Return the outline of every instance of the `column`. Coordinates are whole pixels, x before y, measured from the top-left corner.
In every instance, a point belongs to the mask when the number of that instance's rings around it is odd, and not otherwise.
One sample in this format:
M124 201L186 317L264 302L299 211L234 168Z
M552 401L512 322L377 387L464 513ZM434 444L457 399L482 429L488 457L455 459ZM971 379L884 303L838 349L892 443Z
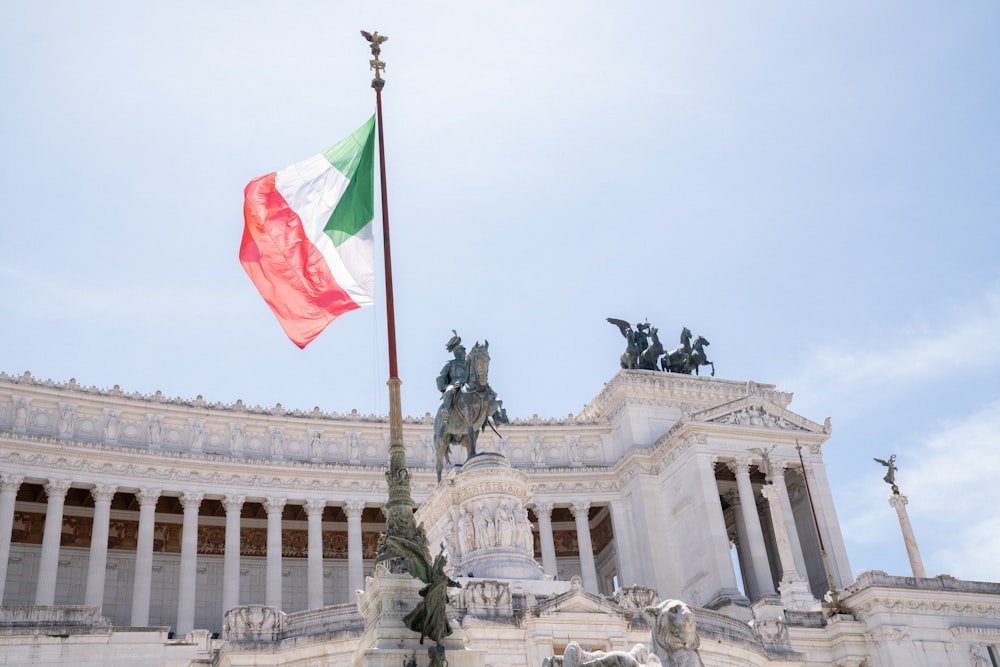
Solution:
M578 547L580 556L583 584L586 591L596 595L599 594L597 575L589 524L589 516L590 502L574 502L571 507L576 523Z
M23 475L1 474L0 479L0 606L2 606L12 535L14 510L17 492L24 479Z
M282 513L286 502L285 498L268 497L263 502L267 515L266 579L265 605L282 609Z
M926 578L926 574L919 551L911 524L905 507L908 502L907 497L896 492L889 498L889 504L896 509L901 529L903 535L904 543L914 576L918 578Z
M534 512L538 520L543 572L553 578L557 577L558 573L551 516L554 506L553 502L542 503L534 502L533 506Z
M811 610L820 608L818 603L813 596L808 584L796 569L790 540L784 517L782 515L782 506L781 497L784 492L783 488L773 484L762 487L762 494L768 501L771 513L776 545L778 549L782 573L779 589L781 594L782 602L786 608L794 610Z
M35 605L54 605L58 566L58 561L61 537L65 496L71 484L71 480L48 480L44 487L48 498L36 590Z
M308 526L307 581L308 588L307 609L317 609L324 606L323 550L322 535L322 515L327 502L321 499L308 499L304 505L307 515Z
M226 512L225 545L223 583L223 611L239 605L241 540L240 523L242 508L245 501L245 496L239 495L226 495L223 499L223 505Z
M707 592L708 598L700 601L692 600L692 604L703 604L716 597L745 602L746 598L739 592L734 568L731 557L730 541L720 501L720 494L715 472L716 456L706 453L695 455L693 463L699 488L694 499L702 525L695 524L694 528L700 532L699 539L692 535L692 542L683 557L699 559L703 561L698 568L691 568L691 574L700 569L708 572L717 583L718 589L713 592Z
M740 458L728 464L729 469L734 473L736 477L740 508L748 545L750 558L752 562L752 573L755 589L759 596L775 594L774 584L771 580L769 564L764 540L752 485L748 471L749 459L745 458Z
M818 518L822 532L830 569L833 576L835 586L841 588L854 580L850 565L829 483L825 473L825 466L822 462L817 448L810 447L811 455L807 462L809 479Z
M772 462L770 479L773 485L779 488L779 500L786 533L788 537L794 563L794 569L805 581L808 572L796 526L784 474L787 461ZM774 515L772 510L772 520Z
M619 587L627 586L638 581L635 552L637 548L634 538L634 531L631 519L630 495L626 501L618 500L612 500L609 507L611 515L615 549L616 551L618 583Z
M102 607L103 603L106 573L111 502L117 490L116 485L105 485L99 484L90 490L94 501L94 509L86 588L84 605Z
M175 627L175 636L184 637L194 629L195 605L197 582L197 544L199 508L205 493L191 492L183 492L180 497L183 510L183 522L181 542L181 557L179 573L177 620Z
M365 505L364 501L350 501L345 504L344 509L348 522L348 598L352 603L356 598L356 591L365 590L362 531L362 516Z
M136 498L140 505L139 521L135 562L134 583L131 619L130 625L139 627L148 626L152 578L154 524L156 504L161 492L159 489L140 489L136 494Z

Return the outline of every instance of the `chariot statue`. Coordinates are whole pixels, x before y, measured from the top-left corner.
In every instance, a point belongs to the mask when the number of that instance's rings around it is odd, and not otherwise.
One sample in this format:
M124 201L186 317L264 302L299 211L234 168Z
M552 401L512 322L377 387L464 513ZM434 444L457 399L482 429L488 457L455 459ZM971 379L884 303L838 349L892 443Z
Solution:
M667 372L698 375L700 366L711 365L711 376L715 375L714 363L708 359L704 348L710 345L709 341L702 336L698 336L692 345L692 333L687 327L683 328L680 337L680 345L670 351L665 351L658 335L658 328L647 323L637 323L634 328L628 321L614 318L607 318L608 322L618 327L627 344L625 352L621 356L620 361L622 369L660 370Z

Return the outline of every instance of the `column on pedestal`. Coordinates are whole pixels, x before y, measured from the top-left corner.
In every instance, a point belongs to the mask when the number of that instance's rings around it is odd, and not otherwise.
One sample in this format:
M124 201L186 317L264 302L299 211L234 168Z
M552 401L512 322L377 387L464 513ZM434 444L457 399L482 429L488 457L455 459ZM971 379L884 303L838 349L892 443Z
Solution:
M752 562L751 571L756 592L759 596L776 594L770 574L770 569L766 549L759 517L757 513L756 503L748 469L750 459L740 458L729 463L729 468L735 474L741 512L740 513L743 522L748 544L750 558Z
M762 495L768 500L771 513L775 536L775 540L781 563L781 583L804 581L804 577L797 571L789 536L782 510L781 496L785 489L773 484L762 487Z
M897 512L906 550L914 577L921 578L926 578L926 574L919 551L914 533L905 507L908 502L907 496L895 493L889 499L889 503Z
M811 455L806 461L813 498L816 508L816 513L822 532L829 565L835 587L841 588L853 581L853 576L836 512L831 490L819 452L811 447Z
M265 604L280 609L282 605L282 514L286 502L286 498L267 497L263 503L267 514L266 580Z
M99 607L103 606L106 573L111 502L117 490L116 485L107 485L99 484L90 490L94 501L94 509L85 597L84 604Z
M770 483L779 489L778 500L780 504L780 513L783 519L783 523L794 561L794 569L803 581L807 580L807 568L796 525L784 474L787 461L771 462Z
M71 484L71 480L48 480L44 487L48 498L36 590L35 605L53 605L55 600L56 583L58 571L58 562L61 539L64 503L66 494Z
M327 502L323 499L309 499L304 502L304 507L307 514L308 532L307 545L307 584L308 588L307 599L307 609L313 609L324 607L323 549L322 534L322 515Z
M180 497L183 510L183 521L181 545L181 555L179 579L177 619L175 630L176 636L182 637L194 629L195 604L197 573L197 537L199 508L205 493L191 492L183 492Z
M136 494L136 498L140 505L139 521L135 562L133 597L130 624L134 626L147 626L149 621L149 612L151 596L155 508L161 492L159 489L140 489Z
M23 475L1 474L0 479L0 606L2 606L12 535L14 511L17 492L24 479Z
M558 574L552 522L551 517L554 506L552 502L534 502L533 506L534 512L538 520L539 536L543 570L545 574L555 578Z
M241 529L240 523L242 510L246 497L242 495L226 495L222 500L226 515L223 584L223 613L231 608L239 605L240 583Z
M348 546L348 574L347 581L349 601L354 602L358 591L365 589L362 531L362 516L365 505L364 501L348 501L343 508L347 518Z
M697 482L700 487L695 505L701 505L701 519L704 523L698 527L701 539L699 541L705 551L695 552L703 562L699 567L717 577L718 590L713 594L733 598L744 599L737 585L735 569L732 562L729 537L720 502L720 494L716 477L715 468L717 458L713 455L705 453L694 456L697 475ZM691 603L702 604L709 600L699 600Z
M590 502L581 501L572 503L571 507L576 523L577 537L583 583L585 590L595 595L599 593L597 574L589 523L589 516Z

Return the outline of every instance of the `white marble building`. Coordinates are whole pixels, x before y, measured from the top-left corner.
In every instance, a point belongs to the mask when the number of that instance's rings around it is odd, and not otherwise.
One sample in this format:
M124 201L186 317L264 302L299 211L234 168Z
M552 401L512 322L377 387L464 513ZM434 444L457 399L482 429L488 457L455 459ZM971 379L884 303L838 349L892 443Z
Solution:
M844 667L922 665L1000 665L1000 584L866 572L854 581L821 456L831 429L788 410L792 396L769 385L641 371L620 371L575 419L518 421L480 439L480 450L493 451L435 481L430 417L403 421L415 500L432 544L445 544L462 587L452 597L456 634L449 639L450 665L535 666L576 640L585 650L626 650L651 638L641 610L658 600L683 599L696 613L704 665L838 665ZM0 374L0 665L318 665L391 664L410 655L427 664L410 639L378 624L402 608L416 582L381 572L372 579L376 538L382 529L389 422L383 417L304 412L148 396ZM831 579L841 598L840 614L821 604ZM825 569L805 483L810 489L830 571Z

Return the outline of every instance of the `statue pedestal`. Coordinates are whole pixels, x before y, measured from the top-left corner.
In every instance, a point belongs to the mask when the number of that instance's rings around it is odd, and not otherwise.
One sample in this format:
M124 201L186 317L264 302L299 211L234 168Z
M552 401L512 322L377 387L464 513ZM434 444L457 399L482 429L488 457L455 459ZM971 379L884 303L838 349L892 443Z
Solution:
M526 506L531 499L527 475L512 468L503 454L489 452L476 455L467 461L456 474L445 479L417 511L416 522L423 523L433 553L437 553L438 545L444 544L454 576L487 579L541 580L548 578L534 558L533 537Z
M353 658L353 667L399 667L414 658L417 665L428 665L428 650L435 646L434 641L426 637L421 646L419 635L406 626L402 619L421 601L419 591L424 583L408 574L391 574L381 565L376 568L376 574L367 580L365 590L358 600L358 608L364 619L364 630ZM460 624L452 619L450 623L453 633L442 641L446 651L445 658L450 667L484 667L486 651L465 649L463 632Z

